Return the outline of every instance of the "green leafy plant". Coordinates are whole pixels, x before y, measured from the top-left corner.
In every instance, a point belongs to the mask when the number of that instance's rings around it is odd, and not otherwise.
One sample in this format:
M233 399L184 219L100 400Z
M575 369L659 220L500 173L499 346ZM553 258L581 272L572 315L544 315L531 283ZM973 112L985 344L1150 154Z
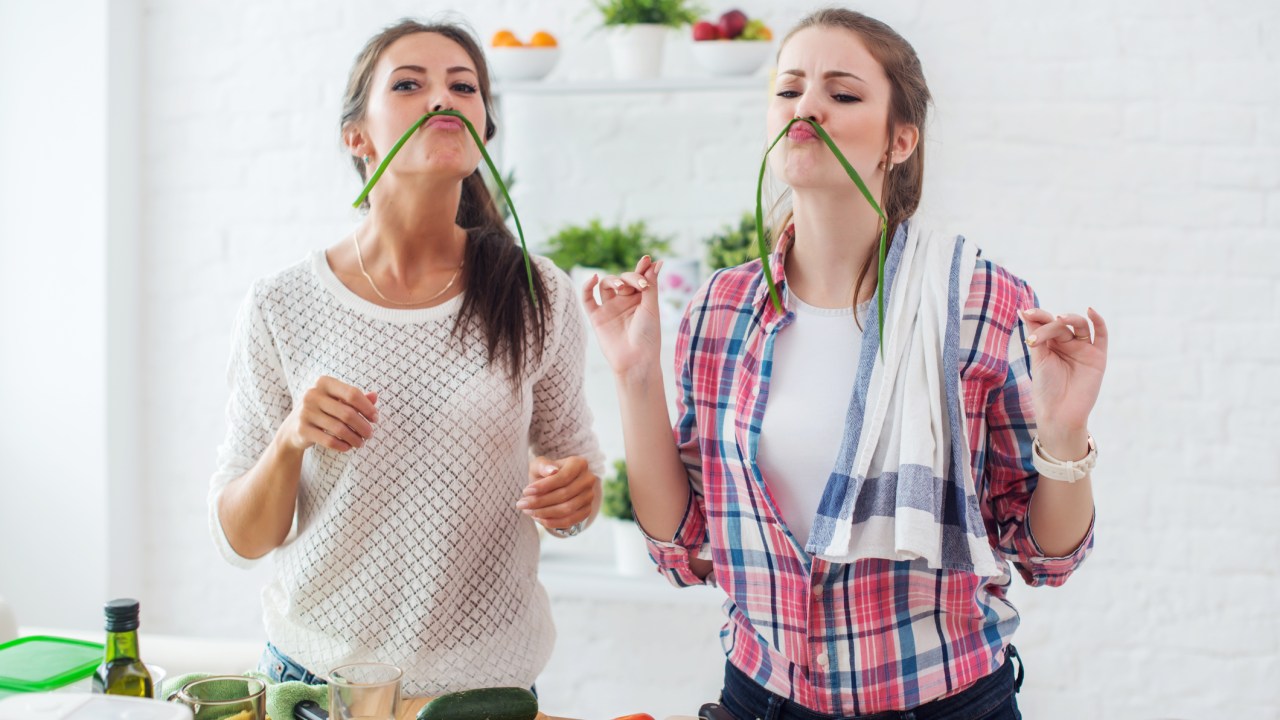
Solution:
M594 5L603 17L602 25L609 26L644 24L655 24L673 27L680 27L694 23L701 14L702 9L684 0L594 0Z
M547 257L566 272L575 266L599 268L610 274L615 274L632 270L641 257L667 251L669 244L669 239L651 233L644 221L639 221L623 226L606 226L598 219L592 219L587 226L566 226L547 240Z
M866 200L873 208L881 220L877 273L878 324L880 354L884 357L884 277L887 246L887 219L883 210L856 171L820 124L808 118L792 118L765 151L760 168L757 185L755 214L758 251L763 261L763 270L775 309L782 313L783 308L768 260L769 252L763 220L762 194L768 154L781 140L796 122L807 122L833 154Z
M755 258L757 226L754 214L749 212L743 214L737 226L725 225L720 232L705 239L706 253L705 260L711 270L738 266ZM770 229L765 228L767 242Z
M617 460L614 464L614 474L603 482L602 511L605 516L628 521L634 520L630 496L626 460Z
M407 140L431 118L437 116L446 116L458 118L468 130L475 144L480 151L491 176L496 183L507 208L515 222L523 252L529 290L535 304L539 301L533 282L533 271L521 223L508 190L474 126L463 114L454 110L443 110L425 113L404 132L381 162L353 203L353 207L360 208L392 160L398 153Z

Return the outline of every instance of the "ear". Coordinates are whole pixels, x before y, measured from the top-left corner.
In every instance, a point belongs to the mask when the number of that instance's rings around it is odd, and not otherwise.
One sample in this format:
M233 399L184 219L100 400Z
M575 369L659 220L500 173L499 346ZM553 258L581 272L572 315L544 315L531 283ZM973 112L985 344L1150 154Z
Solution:
M352 155L356 157L363 157L376 154L376 151L372 144L359 126L354 123L350 123L343 130L342 135L344 144Z
M899 165L907 161L916 149L920 135L919 127L911 124L904 124L895 128L895 134L890 143L890 151L895 165Z

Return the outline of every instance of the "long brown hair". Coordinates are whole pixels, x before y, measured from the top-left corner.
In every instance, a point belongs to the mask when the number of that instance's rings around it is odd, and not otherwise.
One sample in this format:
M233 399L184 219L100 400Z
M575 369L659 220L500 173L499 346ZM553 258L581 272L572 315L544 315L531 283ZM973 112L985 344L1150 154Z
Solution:
M925 127L931 97L919 59L913 47L894 30L882 22L855 11L839 8L829 8L816 11L803 19L787 33L780 47L785 45L797 32L814 27L844 29L857 34L875 60L882 66L889 81L891 90L887 128L890 142L899 125L914 125L919 132L916 148L908 159L884 174L880 202L886 217L890 241L899 226L915 212L921 199L924 173ZM863 262L855 285L853 302L859 297L863 283L871 276L871 282L876 282L873 270L877 266L878 247L874 247ZM792 213L788 208L781 222L776 225L773 237L780 238L781 232L790 224ZM788 197L785 192L770 213L775 216ZM890 151L885 149L885 162Z
M493 363L499 354L505 355L506 365L518 389L530 350L540 359L544 348L548 313L544 281L535 266L533 279L538 303L529 296L523 253L505 224L478 168L463 181L456 221L467 233L463 272L467 290L453 332L461 340L472 323L478 323L486 339L488 362ZM366 113L375 66L385 50L400 38L417 33L435 33L456 42L475 63L479 88L486 112L484 139L488 142L497 132L491 96L488 68L481 46L467 29L451 23L424 23L404 18L371 38L357 57L352 68L345 93L340 128L362 121ZM353 165L363 181L370 170L361 157L352 156Z

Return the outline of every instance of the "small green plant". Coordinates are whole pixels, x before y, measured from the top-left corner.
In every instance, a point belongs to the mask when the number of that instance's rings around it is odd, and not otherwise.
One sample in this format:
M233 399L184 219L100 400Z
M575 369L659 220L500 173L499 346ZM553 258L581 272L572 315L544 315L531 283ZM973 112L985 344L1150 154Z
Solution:
M585 226L567 226L547 240L547 257L567 272L574 266L599 268L607 273L614 274L632 270L641 257L667 251L669 244L669 239L651 233L644 221L638 221L624 226L606 226L598 219L593 219Z
M737 226L725 225L720 232L705 239L706 251L705 259L711 270L734 267L756 258L756 237L757 227L754 213L748 212L743 214ZM769 241L769 229L765 228L766 241Z
M604 481L603 488L602 511L606 516L628 521L634 521L632 506L630 497L626 461L617 459L614 464L614 474Z
M594 5L603 17L602 24L606 26L645 24L655 24L673 27L683 27L696 21L702 13L702 9L684 0L594 0Z

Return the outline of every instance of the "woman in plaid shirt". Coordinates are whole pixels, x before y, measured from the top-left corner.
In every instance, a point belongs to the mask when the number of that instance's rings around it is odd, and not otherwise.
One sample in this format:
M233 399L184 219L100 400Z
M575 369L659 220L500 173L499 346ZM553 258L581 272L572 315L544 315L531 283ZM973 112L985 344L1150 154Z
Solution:
M894 387L879 408L874 461L886 466L873 481L844 466L867 435L869 378L899 371L883 368L895 332L892 309L930 289L898 271L921 226L915 215L922 188L925 114L930 97L915 50L891 28L857 13L832 8L807 17L783 41L767 126L772 139L795 117L819 123L862 176L884 210L891 244L886 270L885 346L880 347L875 271L881 220L808 124L796 123L770 156L771 172L791 188L791 205L769 260L783 303L774 305L760 260L716 273L691 301L676 344L677 416L672 434L659 362L660 337L656 282L662 264L645 257L631 273L589 280L582 297L618 384L634 510L660 570L679 586L715 583L728 595L722 640L728 659L721 705L735 716L750 718L1016 718L1013 635L1019 614L1005 598L1014 567L1030 585L1059 585L1080 565L1093 544L1093 501L1088 472L1096 455L1086 427L1104 372L1108 332L1098 313L1054 315L1041 309L1027 284L954 239L953 299L944 338L903 352L944 357L955 373L906 377L953 411L936 438L916 429L920 409ZM908 467L891 468L881 456L893 448L937 447L941 466L954 451L960 473L941 470L938 490L906 489ZM935 510L938 554L896 550L906 506ZM821 548L843 521L852 560L828 560ZM867 492L890 498L886 518L861 502ZM849 518L833 511L846 487L858 499ZM888 553L867 538L889 526ZM968 550L955 538L979 538Z

